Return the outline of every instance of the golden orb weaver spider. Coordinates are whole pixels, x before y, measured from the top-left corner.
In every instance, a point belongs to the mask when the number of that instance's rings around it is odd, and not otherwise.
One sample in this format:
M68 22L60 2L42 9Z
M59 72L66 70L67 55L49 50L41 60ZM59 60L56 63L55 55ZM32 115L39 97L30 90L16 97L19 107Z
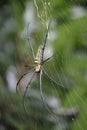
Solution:
M56 82L53 78L49 76L45 70L44 71L43 64L45 63L53 57L53 55L45 60L43 59L44 57L44 53L47 40L49 28L50 28L51 20L48 25L48 26L45 36L44 43L39 46L36 56L35 56L32 45L31 44L29 37L28 40L32 54L34 62L34 65L25 65L27 66L25 67L34 66L34 68L27 72L22 75L18 81L16 87L16 92L18 90L18 86L23 77L30 73L31 72L33 72L30 80L27 85L24 93L23 100L24 102L24 98L25 99L28 88L29 87L30 87L33 77L34 79L35 74L39 74L39 79L40 91L40 95L43 103L45 106L45 102L42 90L42 74L43 74L51 81L55 84L62 87L64 86L62 85L61 84Z

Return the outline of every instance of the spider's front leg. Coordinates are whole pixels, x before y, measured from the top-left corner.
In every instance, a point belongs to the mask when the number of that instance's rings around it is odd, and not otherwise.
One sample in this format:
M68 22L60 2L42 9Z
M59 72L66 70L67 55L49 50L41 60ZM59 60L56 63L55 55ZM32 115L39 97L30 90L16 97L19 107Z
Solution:
M51 22L51 19L48 25L47 32L46 32L44 41L42 49L42 59L43 61L45 47L46 46L48 34Z
M61 84L55 81L52 77L47 74L45 70L43 70L44 75L51 81L58 86L59 86L64 88L65 87Z
M32 44L28 33L29 25L28 23L27 32L27 41L28 41L32 54L34 60L35 56Z

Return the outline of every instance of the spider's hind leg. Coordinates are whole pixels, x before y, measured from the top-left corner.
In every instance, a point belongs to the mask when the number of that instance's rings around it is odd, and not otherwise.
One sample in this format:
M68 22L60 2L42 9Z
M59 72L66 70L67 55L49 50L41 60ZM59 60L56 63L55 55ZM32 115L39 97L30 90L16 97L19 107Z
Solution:
M28 87L29 89L33 78L35 74L35 71L34 71L31 78L26 87L25 90L23 98L23 106L26 113L25 101L26 96L28 89Z
M42 69L40 72L40 95L44 106L49 113L54 115L54 114L49 107L44 98L42 88Z
M23 78L24 77L29 73L33 71L34 69L34 68L29 71L23 74L19 79L16 85L16 92L18 92L18 86L20 82Z
M61 84L55 81L52 77L47 74L45 70L43 72L46 77L56 85L64 88L63 84Z
M42 62L45 63L52 59L53 57L53 55L49 57Z

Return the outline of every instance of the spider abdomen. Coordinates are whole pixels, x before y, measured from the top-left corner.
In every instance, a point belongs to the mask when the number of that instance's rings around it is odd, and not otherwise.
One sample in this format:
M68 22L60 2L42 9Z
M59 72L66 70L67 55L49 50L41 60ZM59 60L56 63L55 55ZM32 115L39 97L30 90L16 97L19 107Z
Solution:
M40 45L37 52L35 59L35 61L34 62L38 64L42 61L42 49L43 47L44 46Z

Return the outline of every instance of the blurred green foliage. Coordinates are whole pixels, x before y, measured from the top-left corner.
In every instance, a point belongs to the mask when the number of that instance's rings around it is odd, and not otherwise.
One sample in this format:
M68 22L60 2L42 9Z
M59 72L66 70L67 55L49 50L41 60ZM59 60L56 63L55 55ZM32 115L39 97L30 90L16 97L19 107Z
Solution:
M22 94L17 95L15 92L10 92L8 83L6 75L9 67L12 66L20 68L20 73L24 73L23 72L28 69L23 69L23 64L31 64L32 60L31 53L26 42L26 40L21 38L22 32L25 26L24 19L24 12L26 8L27 2L33 3L33 1L27 0L26 1L20 0L21 1L15 0L11 1L11 0L5 1L7 0L1 0L0 3L0 129L13 130L37 130L35 129L45 130L45 129L49 130L53 129L58 130L86 130L87 126L86 120L87 118L87 112L86 107L87 102L86 98L87 94L87 11L86 9L87 5L87 1L77 0L70 1L68 0L60 0L50 1L50 6L44 4L39 0L37 1L38 9L40 16L45 10L47 17L43 16L45 22L49 19L53 19L55 23L55 27L50 29L56 32L57 38L52 42L53 49L55 54L52 60L43 66L46 70L57 82L61 83L65 87L56 86L43 76L43 82L42 80L43 86L43 92L47 101L49 103L53 95L61 101L61 105L58 109L62 108L64 110L63 112L57 111L51 106L49 106L50 112L48 112L39 97L38 90L39 92L39 86L38 81L34 81L32 85L31 91L31 95L26 100L27 114L24 110L23 105L23 100ZM34 45L35 53L39 45L43 42L44 36L46 29L45 27L41 25L42 21L37 17L37 12L35 12L35 18L39 23L38 29L32 31L30 35ZM72 18L72 11L71 11L73 7L79 7L85 10L85 14L81 17L77 18ZM73 107L79 108L79 115L74 112L74 114L66 112L65 109L67 110ZM57 117L52 114L51 111L52 110L56 113ZM49 0L44 2L49 3ZM35 10L36 11L36 8L34 4ZM34 95L32 91L34 91ZM49 101L47 99L49 97ZM28 54L28 59L27 57ZM15 85L16 87L16 82Z

